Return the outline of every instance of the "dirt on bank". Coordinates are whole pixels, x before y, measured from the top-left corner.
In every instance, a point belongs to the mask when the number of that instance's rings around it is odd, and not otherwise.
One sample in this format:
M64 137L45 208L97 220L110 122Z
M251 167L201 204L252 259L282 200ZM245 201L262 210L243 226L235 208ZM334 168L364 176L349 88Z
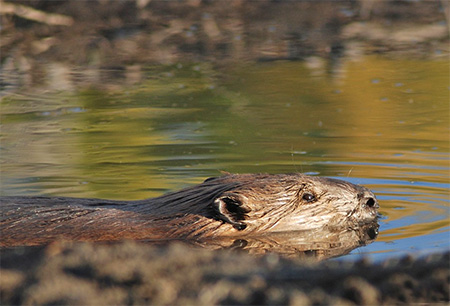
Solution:
M57 243L46 247L32 247L3 250L1 254L1 280L0 284L1 304L45 304L49 305L86 304L127 304L184 305L188 304L207 305L253 304L326 305L334 304L345 305L403 304L420 303L447 303L449 299L449 253L418 259L408 257L401 259L392 259L376 265L363 261L353 263L345 262L328 262L316 263L302 259L287 259L271 254L257 257L231 250L213 251L189 247L178 243L167 246L152 246L129 242L110 245L99 245L86 243L66 244Z

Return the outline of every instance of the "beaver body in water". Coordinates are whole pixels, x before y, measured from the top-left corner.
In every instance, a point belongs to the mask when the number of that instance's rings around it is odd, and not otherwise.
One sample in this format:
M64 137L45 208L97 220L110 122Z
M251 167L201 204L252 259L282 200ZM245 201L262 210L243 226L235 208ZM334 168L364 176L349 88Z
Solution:
M0 236L0 245L4 246L45 244L58 239L88 241L111 241L124 239L143 240L182 239L196 239L220 237L235 237L318 228L349 227L374 221L377 217L378 204L373 193L365 187L334 179L307 176L302 174L248 174L230 175L207 179L201 184L155 198L136 201L120 201L58 197L1 197Z

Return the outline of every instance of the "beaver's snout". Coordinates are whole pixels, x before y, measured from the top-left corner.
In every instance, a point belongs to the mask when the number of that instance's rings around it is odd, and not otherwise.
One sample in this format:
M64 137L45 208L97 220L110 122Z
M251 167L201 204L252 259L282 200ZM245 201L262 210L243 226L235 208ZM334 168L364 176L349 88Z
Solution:
M379 204L377 204L375 199L371 197L369 197L365 203L366 206L370 208L373 207L377 207L375 206Z
M376 212L379 207L379 205L377 201L374 197L370 196L363 198L362 203L362 207L370 211L374 211L376 215Z
M358 196L361 200L361 205L364 207L377 209L379 206L377 200L374 195L370 190L366 188L361 186L364 190L363 192L358 194Z
M359 207L351 214L355 217L362 222L371 221L377 218L378 214L379 205L377 200L372 192L366 188L362 187L364 190L358 193Z
M379 205L377 201L374 197L367 197L369 198L364 198L363 201L362 207L369 213L370 217L371 220L377 217L378 213Z

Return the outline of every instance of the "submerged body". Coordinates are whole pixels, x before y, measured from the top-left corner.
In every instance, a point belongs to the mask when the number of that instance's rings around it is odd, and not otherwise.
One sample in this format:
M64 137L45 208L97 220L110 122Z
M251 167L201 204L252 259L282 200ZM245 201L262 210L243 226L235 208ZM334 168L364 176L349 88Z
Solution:
M345 228L372 222L377 218L378 204L372 192L364 187L339 180L308 176L301 174L251 174L231 175L207 179L201 184L159 197L138 201L117 201L93 199L31 197L2 197L0 208L0 246L31 245L45 244L58 239L86 241L110 241L126 239L141 240L189 239L199 239L219 237L231 237L263 235L269 233L306 230L317 228Z

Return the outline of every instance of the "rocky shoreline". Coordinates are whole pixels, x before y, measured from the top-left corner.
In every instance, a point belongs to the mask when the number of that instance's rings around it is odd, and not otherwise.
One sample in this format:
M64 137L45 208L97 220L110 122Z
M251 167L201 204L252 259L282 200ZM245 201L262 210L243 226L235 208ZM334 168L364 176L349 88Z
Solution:
M19 304L52 304L57 305L80 304L137 304L170 305L195 304L202 305L229 305L233 304L344 305L383 305L429 303L446 305L449 301L450 253L436 254L420 258L407 257L390 259L381 263L373 263L363 260L357 262L335 261L317 262L303 258L289 259L273 254L256 256L233 250L222 250L216 251L194 248L178 243L162 246L152 246L129 241L111 245L103 245L86 243L66 244L56 243L46 247L32 247L1 250L1 276L0 289L2 305Z

